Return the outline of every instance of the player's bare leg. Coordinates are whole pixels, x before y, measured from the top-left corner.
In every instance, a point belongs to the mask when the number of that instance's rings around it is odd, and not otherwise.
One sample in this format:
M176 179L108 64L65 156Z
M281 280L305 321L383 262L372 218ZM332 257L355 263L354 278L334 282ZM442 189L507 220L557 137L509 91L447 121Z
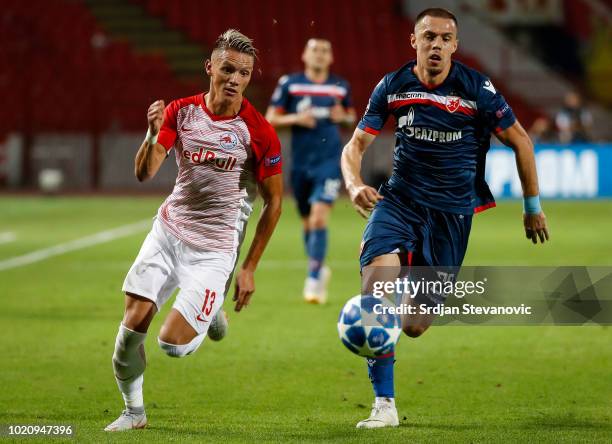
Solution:
M310 279L308 275L304 281L303 294L304 300L309 303L316 303L315 297L313 296L316 291L316 286L318 282L314 279ZM305 252L308 258L310 266L310 228L309 215L302 217L303 233L303 237Z
M376 268L376 271L372 273L364 273L363 277L362 288L362 293L369 293L373 291L375 281L394 281L399 275L402 264L399 254L392 253L375 257L368 266L369 267Z
M305 219L305 225L308 230L309 274L306 279L304 287L304 297L307 302L311 303L324 304L327 300L327 286L331 276L331 270L324 263L327 247L327 228L332 206L324 202L316 202L312 204L310 213L307 219Z
M393 385L393 374L394 354L376 359L368 359L368 366L369 374L376 396L370 417L358 423L356 428L370 428L393 427L399 425L398 415L395 405ZM374 281L393 281L400 275L400 268L403 264L401 259L404 255L392 254L375 257L370 266L377 267L374 273L364 273L363 293L366 294L372 291ZM406 335L415 338L424 333L432 323L436 316L429 314L421 314L417 313L402 315L402 329ZM402 304L417 305L422 302L412 298L408 295L403 295Z
M393 373L393 367L395 360L393 351L386 355L373 359L367 359L369 377L375 393L375 400L369 417L357 423L356 428L372 428L395 427L399 425L398 413L395 405ZM399 275L401 264L400 256L396 254L388 254L375 257L369 266L378 268L374 273L364 273L364 281L362 285L362 294L372 293L374 281L394 281Z
M158 339L159 346L168 356L175 357L184 357L196 351L204 339L207 334L200 334L191 326L177 309L172 308L162 325Z
M437 315L433 314L421 314L417 311L413 314L401 314L402 330L408 336L414 338L421 336L431 325L435 319ZM418 306L420 302L412 298L405 294L401 304L408 306L411 305Z
M117 335L112 362L117 383L123 397L126 407L118 418L103 430L108 431L122 431L126 430L144 428L147 424L142 391L144 371L146 367L146 360L144 347L147 331L152 320L157 311L155 304L150 300L137 295L126 293L124 316Z
M363 288L366 293L372 291L373 285L373 281L394 281L398 276L398 271L402 264L400 254L388 254L379 256L372 261L371 266L375 267L379 267L375 273L369 273L365 276L366 280L363 284ZM407 336L415 338L421 336L431 325L437 316L433 314L422 314L417 311L413 314L402 314L401 317L403 331ZM406 294L402 298L401 305L418 305L420 302Z

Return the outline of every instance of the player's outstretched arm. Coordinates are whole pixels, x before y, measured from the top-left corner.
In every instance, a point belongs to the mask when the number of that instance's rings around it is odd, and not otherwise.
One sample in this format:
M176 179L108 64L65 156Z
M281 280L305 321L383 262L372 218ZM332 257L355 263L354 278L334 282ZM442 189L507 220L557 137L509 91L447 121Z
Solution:
M358 128L356 128L351 140L346 144L343 150L341 160L341 166L345 184L351 200L355 208L359 214L366 218L377 202L383 198L375 188L365 185L361 177L361 165L364 153L376 137Z
M541 244L550 239L545 215L540 206L537 174L533 144L528 135L520 123L517 120L513 125L497 134L498 139L507 146L513 149L515 153L518 172L522 187L524 199L524 210L523 220L526 236L529 240L530 238L535 245L540 240Z
M148 125L147 135L136 155L135 162L135 175L140 182L152 178L157 172L166 157L166 150L161 144L157 143L157 138L163 122L163 116L165 105L163 100L158 100L149 106L147 115Z
M282 112L280 108L273 106L269 106L266 112L265 118L273 127L278 128L288 127L296 125L311 129L316 126L317 122L310 109L308 109L299 113L294 113L286 114Z
M260 185L260 189L264 202L263 209L257 225L255 235L245 259L241 267L236 276L235 285L235 293L232 300L236 302L235 311L239 312L244 307L248 305L251 297L255 290L254 275L255 270L281 215L281 211L283 194L283 182L281 173L269 177L263 180Z

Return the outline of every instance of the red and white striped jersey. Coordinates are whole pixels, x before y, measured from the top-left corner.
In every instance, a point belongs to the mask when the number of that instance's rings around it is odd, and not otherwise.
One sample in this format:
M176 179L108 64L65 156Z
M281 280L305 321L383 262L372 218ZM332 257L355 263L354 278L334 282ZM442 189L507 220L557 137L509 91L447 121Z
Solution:
M256 193L256 182L281 172L281 154L280 143L274 130L261 114L245 99L237 116L222 117L214 115L206 106L203 93L173 101L165 108L163 124L157 140L169 151L174 146L178 170L178 174L173 191L159 208L158 216L168 230L183 241L197 248L210 251L235 252L241 242Z

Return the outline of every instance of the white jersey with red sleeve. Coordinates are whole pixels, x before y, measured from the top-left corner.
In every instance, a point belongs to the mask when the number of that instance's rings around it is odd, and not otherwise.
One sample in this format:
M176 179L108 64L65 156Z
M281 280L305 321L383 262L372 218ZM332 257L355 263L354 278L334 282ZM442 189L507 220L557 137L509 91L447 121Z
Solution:
M281 154L280 143L274 130L261 114L244 98L239 113L235 116L223 117L214 115L206 106L203 93L171 102L164 111L164 121L157 140L168 151L174 147L179 171L173 191L159 208L158 216L166 228L178 238L194 247L208 251L235 252L241 243L256 194L256 184L271 176L281 173Z

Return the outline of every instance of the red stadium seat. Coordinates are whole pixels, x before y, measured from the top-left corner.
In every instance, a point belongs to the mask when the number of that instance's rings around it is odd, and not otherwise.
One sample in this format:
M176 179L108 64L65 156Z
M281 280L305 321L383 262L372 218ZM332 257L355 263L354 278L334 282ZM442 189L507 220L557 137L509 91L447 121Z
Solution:
M146 107L154 98L161 97L167 99L193 93L201 84L186 84L176 79L163 55L140 55L125 41L115 41L102 30L84 3L67 0L47 1L4 0L2 13L3 31L0 35L0 56L13 62L5 65L0 75L0 85L9 85L10 103L21 103L16 97L26 97L67 112L49 113L38 110L12 118L13 122L23 121L24 115L32 115L32 128L43 130L63 128L86 131L93 123L99 131L116 122L125 130L143 130ZM257 107L263 110L280 74L302 70L300 56L307 38L317 36L330 38L334 46L335 70L351 82L355 105L359 112L365 107L372 89L384 73L398 68L415 54L408 40L414 24L399 13L397 0L380 0L374 9L368 0L315 0L300 2L243 0L237 8L223 8L211 0L183 0L179 3L161 0L132 0L150 14L161 18L168 26L177 29L208 49L218 34L229 27L237 28L253 38L261 53L249 97L255 98ZM527 123L539 114L515 97L508 97L516 110ZM98 34L106 37L106 47L98 48L92 47L92 38ZM76 103L82 103L87 102L101 105L94 111L90 105L74 112ZM478 63L458 54L459 58L478 69ZM503 79L494 79L503 91Z
M36 131L82 131L103 130L115 122L124 130L141 130L146 126L145 113L152 96L171 96L164 91L173 90L185 95L193 88L179 82L172 74L164 58L158 55L138 55L127 43L114 41L108 37L105 48L93 48L92 37L102 31L84 4L68 0L49 2L41 0L5 0L2 13L3 31L0 35L0 56L14 63L5 64L0 75L0 86L7 84L5 102L12 104L10 116L4 116L0 133L24 128L24 119L29 119L29 127ZM151 11L165 13L166 2L141 1ZM27 106L33 102L38 106Z

